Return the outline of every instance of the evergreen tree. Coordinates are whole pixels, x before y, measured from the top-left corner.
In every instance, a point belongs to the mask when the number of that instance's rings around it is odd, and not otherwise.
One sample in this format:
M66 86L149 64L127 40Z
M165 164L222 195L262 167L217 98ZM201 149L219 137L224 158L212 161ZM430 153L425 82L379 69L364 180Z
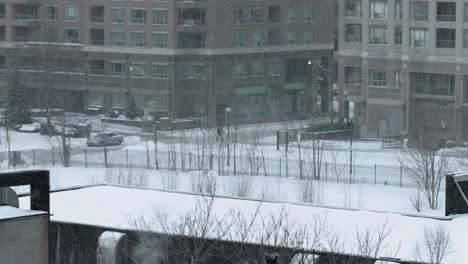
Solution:
M20 81L17 71L14 71L9 74L7 81L7 89L6 102L5 117L7 125L11 127L16 125L23 124L27 124L32 122L28 99L28 95L27 91Z
M137 106L133 96L130 96L125 110L125 116L130 119L134 119L139 116L139 113L140 111Z

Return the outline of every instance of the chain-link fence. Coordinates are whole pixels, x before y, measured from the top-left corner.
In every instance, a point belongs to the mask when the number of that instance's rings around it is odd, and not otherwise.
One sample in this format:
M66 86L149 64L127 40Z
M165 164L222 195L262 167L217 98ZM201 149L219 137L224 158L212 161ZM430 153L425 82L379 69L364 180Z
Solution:
M175 170L180 171L211 170L216 171L220 175L241 175L302 178L311 178L333 182L379 184L397 186L415 186L402 167L376 164L374 165L346 164L331 162L317 162L294 159L295 158L273 158L262 155L248 155L238 156L232 155L228 157L224 151L219 151L220 155L212 154L198 154L190 152L181 153L176 151L157 151L150 149L135 150L102 147L98 148L75 148L71 150L70 166L75 167L98 168L124 167ZM10 153L8 167L27 166L61 166L63 156L59 148L37 149Z

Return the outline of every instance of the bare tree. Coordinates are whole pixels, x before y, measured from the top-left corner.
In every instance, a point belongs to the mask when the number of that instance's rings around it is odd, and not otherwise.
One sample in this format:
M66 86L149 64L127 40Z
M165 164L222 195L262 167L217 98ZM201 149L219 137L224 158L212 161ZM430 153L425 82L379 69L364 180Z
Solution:
M445 149L438 150L433 141L428 142L422 141L418 141L414 147L406 150L403 150L400 159L400 163L403 169L427 200L428 206L432 209L438 209L438 200L440 189L448 169L448 157Z
M179 264L201 264L208 263L209 259L213 257L215 252L220 246L218 242L226 239L229 231L233 226L234 213L230 211L219 218L214 212L215 196L202 196L196 203L194 210L183 215L176 221L171 221L165 213L160 210L155 210L155 218L158 222L150 223L141 218L131 223L139 230L147 232L161 231L166 234L179 238L171 241L174 252L168 252L170 255L171 263ZM158 247L152 243L146 245L146 248Z
M358 255L363 256L374 258L379 258L386 248L389 246L387 242L388 238L392 231L392 228L388 226L388 220L381 223L376 227L365 228L364 230L356 230L355 237ZM398 246L398 250L385 257L393 257L393 255L398 253L399 248Z
M422 242L417 244L415 250L415 254L418 260L421 261L428 262L432 264L441 264L445 262L448 258L450 254L450 246L451 248L450 236L448 232L444 226L440 225L434 228L430 228L426 226L424 232L424 238Z

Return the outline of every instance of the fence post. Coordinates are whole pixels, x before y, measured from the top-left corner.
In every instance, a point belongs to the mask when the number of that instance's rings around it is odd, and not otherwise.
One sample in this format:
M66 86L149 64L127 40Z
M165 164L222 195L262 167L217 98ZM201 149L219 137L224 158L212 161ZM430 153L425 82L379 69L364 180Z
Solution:
M146 166L149 171L150 168L150 162L149 151L146 151Z
M128 168L128 149L125 149L125 168Z
M279 162L279 176L281 179L282 173L282 160L280 157Z
M289 163L288 165L289 161L288 163L287 151L286 154L286 160L285 158L286 165L285 163L286 167L285 170L286 168L286 178L289 178L289 170L288 172L289 168Z
M168 150L167 155L168 157L167 162L167 166L168 170L171 169L172 171L172 168L170 166L170 153Z
M377 166L378 165L374 164L374 183L376 186L377 182Z
M402 166L400 166L400 188L402 188L402 181L403 171Z
M191 152L187 153L189 154L189 166L188 170L191 171L192 167L192 153Z
M16 169L17 159L17 151L13 151L13 165L14 169Z
M54 153L54 147L52 147L52 166L55 166Z
M325 162L325 181L328 181L328 162Z
M210 161L209 159L210 166L210 170L213 170L213 154L210 154Z
M108 162L107 157L108 159L107 154L107 149L105 145L104 146L104 162L105 168L108 168Z
M35 149L33 149L33 166L37 165L36 164L36 160Z
M88 161L87 163L88 159L87 154L87 149L85 149L85 168L88 168Z

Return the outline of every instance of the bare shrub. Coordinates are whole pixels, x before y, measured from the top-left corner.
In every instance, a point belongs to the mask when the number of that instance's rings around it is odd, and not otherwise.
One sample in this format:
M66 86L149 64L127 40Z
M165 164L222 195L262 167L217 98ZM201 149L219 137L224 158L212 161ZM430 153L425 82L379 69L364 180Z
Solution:
M445 150L438 151L437 148L429 147L426 144L420 143L414 146L413 148L403 151L400 160L401 165L409 177L421 192L427 201L429 208L434 209L438 209L438 199L442 183L445 178L445 174L448 169L448 157Z
M176 190L178 189L179 181L179 173L174 171L164 171L166 172L162 172L161 179L161 184L163 189L168 190Z
M225 192L229 193L231 196L240 197L248 197L251 195L252 191L253 184L252 181L252 177L244 174L243 174L235 176L231 177L230 176L227 186L225 186Z
M307 203L316 203L320 198L320 189L318 185L318 182L315 181L311 178L309 177L302 180L300 180L296 181L297 185L297 191L298 199L300 202Z
M432 264L443 264L450 254L450 236L448 232L444 226L440 225L432 229L426 226L424 233L424 240L416 245L415 252L416 257L419 261L428 262Z
M217 179L216 174L212 171L192 171L194 172L190 172L191 180L191 191L194 192L204 194L214 195L216 193L217 185Z
M129 168L110 168L106 169L105 177L103 182L110 184L115 184L129 186L143 187L147 186L148 182L148 171L144 169L141 169L130 166Z
M418 213L422 211L423 205L422 196L421 198L420 192L418 189L417 194L416 194L410 197L410 201L412 206Z
M380 257L383 251L388 247L387 240L393 229L388 226L388 220L375 227L368 227L363 230L356 230L355 234L355 238L357 249L358 255L363 256L375 258ZM396 255L398 253L398 249L394 254ZM387 258L388 257L392 257L390 254Z

